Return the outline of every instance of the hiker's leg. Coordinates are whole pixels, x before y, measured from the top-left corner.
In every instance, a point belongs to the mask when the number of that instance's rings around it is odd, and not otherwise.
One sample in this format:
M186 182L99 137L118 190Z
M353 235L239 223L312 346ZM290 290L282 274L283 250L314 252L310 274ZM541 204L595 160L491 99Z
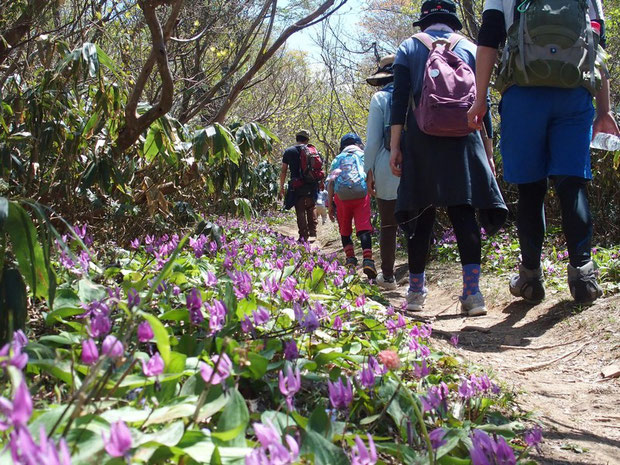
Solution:
M372 259L372 241L370 229L366 231L360 231L356 233L361 243L361 247L363 252L363 259Z
M350 258L355 256L354 247L353 241L352 240L351 235L346 236L342 235L341 238L343 248L346 258Z
M479 293L480 262L481 264L481 244L480 229L475 216L475 210L471 205L448 206L448 215L453 226L456 238L463 271L463 297Z
M517 222L518 235L520 244L523 267L529 270L535 270L539 268L545 231L545 222L544 201L547 190L548 183L546 178L537 182L518 185L519 192Z
M309 237L305 203L306 197L297 197L295 204L295 210L296 214L299 237L305 239Z
M352 235L353 230L352 226L353 216L353 211L350 205L349 201L344 201L340 200L338 196L334 195L334 200L336 207L336 213L338 221L340 235L346 237Z
M306 202L306 206L307 222L308 226L309 236L316 237L317 233L317 227L318 223L316 207L316 202L313 196L308 196Z
M396 203L396 200L385 200L376 198L379 211L381 228L380 235L381 270L384 276L390 279L394 274L394 267L396 246L397 226L397 222L394 215Z
M435 221L436 209L429 206L418 213L414 234L407 239L408 248L409 284L409 292L423 292L425 278L424 274L425 266L430 246L433 226Z
M566 240L571 265L576 268L581 267L589 262L591 258L591 244L593 228L589 205L586 192L587 179L569 176L554 176L553 179L556 192L559 198L562 212L562 220L563 230Z
M365 198L351 201L351 204L353 208L353 217L357 234L362 244L364 258L372 259L372 243L370 231L372 231L371 216L370 197L368 194Z

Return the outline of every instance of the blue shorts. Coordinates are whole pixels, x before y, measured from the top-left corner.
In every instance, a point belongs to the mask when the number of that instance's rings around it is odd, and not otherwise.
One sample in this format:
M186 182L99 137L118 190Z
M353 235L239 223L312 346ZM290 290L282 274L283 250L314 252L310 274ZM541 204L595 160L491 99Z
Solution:
M512 86L503 95L499 109L501 120L501 133L500 148L503 160L504 178L507 182L519 184L534 182L555 175L574 176L591 180L590 149L594 111L591 94L584 88L568 89L545 87L526 87Z

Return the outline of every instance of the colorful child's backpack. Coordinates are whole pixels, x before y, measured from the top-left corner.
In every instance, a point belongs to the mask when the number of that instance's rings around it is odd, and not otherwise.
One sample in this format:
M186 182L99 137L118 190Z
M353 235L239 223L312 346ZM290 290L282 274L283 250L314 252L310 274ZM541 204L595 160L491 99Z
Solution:
M363 160L364 152L360 149L356 147L352 148L348 147L336 158L333 168L331 176L334 180L334 191L341 200L351 200L363 198L367 195L367 190L366 175L363 166Z
M325 174L323 170L323 160L316 147L310 144L299 145L300 149L300 170L303 181L307 184L314 184L320 182L325 178Z
M451 34L449 38L440 38L436 39L425 33L418 33L413 36L430 50L424 71L423 83L420 100L414 111L414 115L421 131L430 135L448 137L461 137L467 135L473 131L468 124L467 113L476 98L475 72L453 50L464 37L457 34Z

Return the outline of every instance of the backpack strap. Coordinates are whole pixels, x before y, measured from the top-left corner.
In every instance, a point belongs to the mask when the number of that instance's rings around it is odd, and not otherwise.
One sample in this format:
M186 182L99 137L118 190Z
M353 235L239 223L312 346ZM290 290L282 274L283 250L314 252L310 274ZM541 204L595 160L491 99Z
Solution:
M417 39L419 41L431 51L433 50L435 39L428 34L423 32L421 32L413 35L413 37Z

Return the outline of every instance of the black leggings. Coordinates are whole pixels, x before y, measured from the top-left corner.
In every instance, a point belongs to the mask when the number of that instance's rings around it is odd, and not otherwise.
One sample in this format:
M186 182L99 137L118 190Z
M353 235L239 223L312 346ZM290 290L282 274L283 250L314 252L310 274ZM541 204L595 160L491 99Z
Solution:
M473 264L481 264L481 247L480 230L476 220L474 208L468 205L448 206L447 211L455 233L462 265ZM436 214L436 207L428 207L420 212L416 222L415 232L412 237L408 237L408 261L410 273L418 274L424 271L430 247L430 242Z
M370 231L361 231L357 233L358 238L360 239L362 250L367 250L372 248L372 240ZM353 243L351 236L341 236L342 245L345 247L350 244L352 245Z
M592 221L586 191L586 179L570 176L552 176L552 180L560 203L562 215L562 224L570 259L570 264L575 267L580 267L590 261L592 230ZM542 247L546 228L545 223L544 201L548 186L547 178L537 182L518 185L519 195L517 223L523 266L528 269L536 269L540 266Z

